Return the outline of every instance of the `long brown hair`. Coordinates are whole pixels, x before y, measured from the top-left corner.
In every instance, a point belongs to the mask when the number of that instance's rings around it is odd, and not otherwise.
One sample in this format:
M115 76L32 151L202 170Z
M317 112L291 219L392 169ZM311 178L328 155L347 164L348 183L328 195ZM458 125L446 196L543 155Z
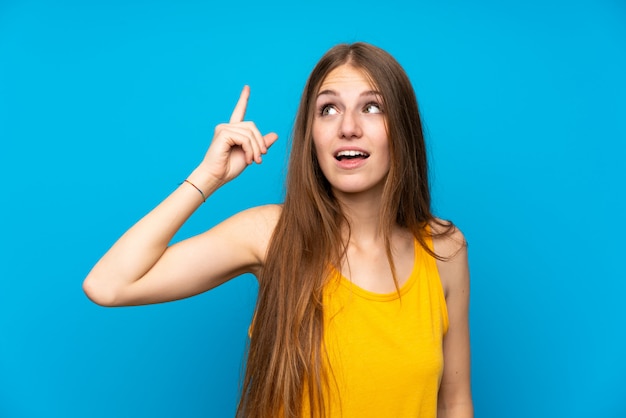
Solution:
M323 289L329 275L328 266L338 266L345 253L341 232L347 221L318 163L312 138L312 129L316 96L325 77L338 66L348 64L363 71L381 93L385 110L391 160L384 188L380 220L390 266L395 280L395 269L392 261L390 239L392 228L398 226L408 229L428 252L436 256L426 245L427 224L435 220L431 213L426 151L416 97L408 77L397 61L384 50L365 43L339 44L328 51L315 66L305 86L294 126L283 209L269 246L264 268L259 281L259 291L250 342L241 398L237 413L240 418L301 417L304 399L308 398L311 417L324 417L328 401L323 396L329 383L330 370L326 370L323 342ZM443 223L444 230L452 228L451 223Z

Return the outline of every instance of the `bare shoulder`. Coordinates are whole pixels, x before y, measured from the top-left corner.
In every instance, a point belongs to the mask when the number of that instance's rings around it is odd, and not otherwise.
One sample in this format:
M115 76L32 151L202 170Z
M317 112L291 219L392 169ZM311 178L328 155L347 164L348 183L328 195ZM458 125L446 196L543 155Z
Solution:
M282 205L273 204L252 207L241 212L234 216L239 217L243 220L257 224L261 229L269 229L269 232L272 232L282 212Z
M249 244L253 246L253 251L260 265L264 264L265 255L274 230L282 212L282 205L270 204L247 209L238 213L226 221L226 223L232 223L237 226L233 227L240 232L240 236L243 236Z
M461 230L454 225L439 219L435 219L430 223L430 227L433 234L433 244L435 251L435 253L445 259L452 259L457 254L466 248L466 240Z
M442 284L445 292L447 296L456 290L464 291L469 288L469 273L467 253L467 244L464 236L460 229L455 226L448 227L446 222L436 219L430 225L434 235L433 240L433 245L435 253L443 259L437 261L437 266Z

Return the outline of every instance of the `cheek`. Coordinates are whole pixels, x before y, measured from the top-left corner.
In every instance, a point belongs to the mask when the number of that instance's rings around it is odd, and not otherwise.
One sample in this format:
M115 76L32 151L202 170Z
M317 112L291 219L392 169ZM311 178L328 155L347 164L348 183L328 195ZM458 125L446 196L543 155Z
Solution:
M318 125L314 125L312 129L312 137L313 145L316 151L319 155L325 151L328 151L329 143L329 137L325 129L324 129Z
M319 137L317 135L316 136L314 131L313 134L312 145L315 153L319 161L320 154L321 156L322 150L319 141L315 139L315 138Z
M384 148L378 151L378 162L379 166L383 171L388 172L390 168L391 164L391 155L388 149Z
M391 153L389 140L387 135L386 130L380 130L377 136L377 144L379 151L389 163L391 157Z
M312 140L313 146L316 151L319 151L319 138L321 137L321 133L319 128L319 124L313 123L311 130L312 136Z
M324 158L322 158L324 154L324 148L323 144L318 140L319 136L314 128L313 131L312 145L315 156L317 163L324 173L325 171L326 162Z

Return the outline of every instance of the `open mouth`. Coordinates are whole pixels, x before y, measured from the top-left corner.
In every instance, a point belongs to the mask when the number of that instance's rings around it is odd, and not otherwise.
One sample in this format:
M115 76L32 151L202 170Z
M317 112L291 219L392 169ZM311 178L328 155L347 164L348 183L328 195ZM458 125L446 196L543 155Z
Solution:
M344 150L346 151L341 151L336 154L335 156L336 160L341 161L346 160L361 159L365 159L369 157L369 154L361 151L351 150Z

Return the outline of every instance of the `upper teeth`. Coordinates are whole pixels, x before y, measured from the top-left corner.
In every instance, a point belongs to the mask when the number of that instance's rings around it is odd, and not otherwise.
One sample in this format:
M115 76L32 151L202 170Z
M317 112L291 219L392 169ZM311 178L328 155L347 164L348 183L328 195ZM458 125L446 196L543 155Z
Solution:
M363 156L367 155L364 153L359 151L353 150L344 150L346 151L341 151L337 153L337 157L347 156L348 157Z

